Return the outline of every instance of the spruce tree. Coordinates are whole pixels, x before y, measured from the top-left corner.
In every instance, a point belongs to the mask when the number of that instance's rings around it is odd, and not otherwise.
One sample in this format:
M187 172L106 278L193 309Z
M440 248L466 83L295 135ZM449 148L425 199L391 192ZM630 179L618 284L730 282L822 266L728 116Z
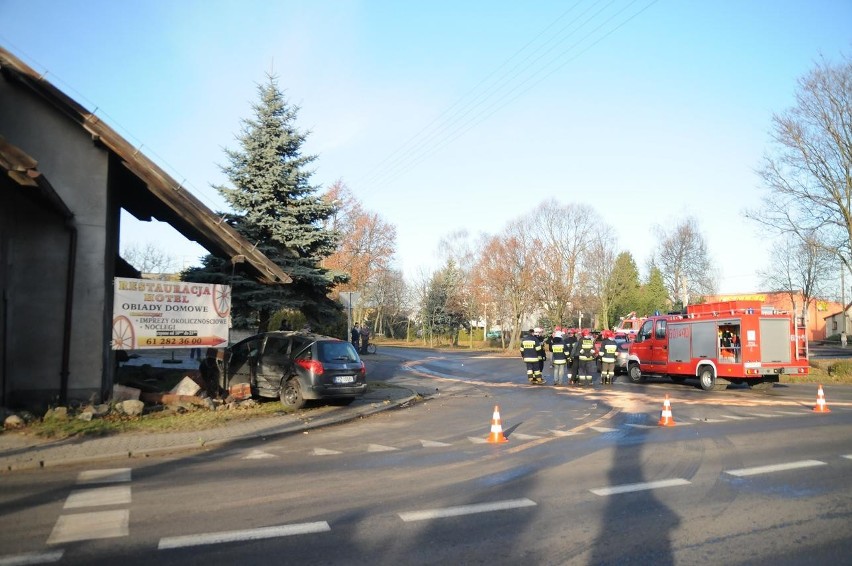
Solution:
M310 181L313 171L308 168L317 156L302 154L302 147L308 134L298 130L295 123L299 108L288 103L278 86L276 77L269 74L267 83L258 85L259 101L253 105L254 118L243 120L241 132L237 137L240 150L225 149L228 163L221 168L231 184L216 187L233 211L220 214L226 221L293 279L292 284L261 284L241 268L241 264L232 265L229 260L209 255L202 259L203 267L189 269L183 274L186 280L228 284L232 286L232 318L235 328L257 328L258 332L267 331L271 314L282 309L300 310L313 327L327 325L340 309L328 296L331 288L345 279L321 267L321 261L336 250L339 238L337 233L323 228L323 224L334 214L334 205L324 201Z

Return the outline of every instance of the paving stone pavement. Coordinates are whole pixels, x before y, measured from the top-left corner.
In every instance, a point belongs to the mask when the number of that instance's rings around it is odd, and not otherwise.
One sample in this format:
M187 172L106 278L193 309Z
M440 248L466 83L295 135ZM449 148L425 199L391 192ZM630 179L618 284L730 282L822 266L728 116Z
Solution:
M99 460L140 457L190 450L199 450L243 439L264 438L276 435L300 432L356 419L410 403L417 397L417 393L407 388L391 386L373 389L347 407L323 406L300 413L235 421L222 426L201 431L144 433L123 433L97 438L72 438L60 440L42 439L22 432L8 431L0 432L0 471L7 471L86 463Z

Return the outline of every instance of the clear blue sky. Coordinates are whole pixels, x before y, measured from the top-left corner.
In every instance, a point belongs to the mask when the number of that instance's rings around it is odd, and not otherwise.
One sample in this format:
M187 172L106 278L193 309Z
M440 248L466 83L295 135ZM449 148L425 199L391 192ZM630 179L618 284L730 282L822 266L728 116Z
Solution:
M607 219L616 248L631 251L642 272L653 243L652 225L672 226L685 216L695 216L721 274L721 292L759 291L756 270L767 266L768 237L741 215L744 208L759 204L760 180L754 172L769 144L771 116L792 106L798 79L812 68L821 54L834 61L852 49L852 0L650 0L506 2L501 0L405 2L223 0L0 0L0 43L105 120L216 211L225 206L211 185L222 183L223 147L236 148L234 137L257 99L256 86L274 71L290 102L302 106L297 125L312 132L305 151L318 154L314 182L324 187L341 178L364 204L398 228L398 264L411 279L439 265L438 239L463 227L473 234L499 232L509 222L547 202L591 204ZM126 221L122 244L153 242L182 260L194 263L205 251L167 229Z

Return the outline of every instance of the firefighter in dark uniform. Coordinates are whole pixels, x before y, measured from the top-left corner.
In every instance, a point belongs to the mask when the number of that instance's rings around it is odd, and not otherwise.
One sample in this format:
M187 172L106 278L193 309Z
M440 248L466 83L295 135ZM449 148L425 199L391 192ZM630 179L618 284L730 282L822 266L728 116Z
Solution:
M579 384L583 386L592 385L595 365L594 339L588 329L583 329L582 333L575 346L575 356L579 359L578 376Z
M538 369L541 380L538 384L543 384L545 383L543 375L544 367L547 356L546 357L547 349L547 345L549 341L549 338L545 338L543 328L537 327L533 330L541 345L541 349L539 357L539 365Z
M566 371L568 364L568 357L566 354L566 346L563 340L563 332L561 328L557 327L554 331L552 338L550 347L552 355L551 358L554 370L553 374L554 380L554 386L562 386L568 384L566 375Z
M521 356L526 365L527 376L530 384L544 384L540 367L541 359L542 343L535 334L535 330L531 329L528 333L522 337L520 348Z
M572 328L568 330L567 336L564 340L565 344L565 349L568 360L567 376L568 384L576 384L578 381L578 367L579 361L578 357L574 355L577 341L576 334L576 330Z
M614 339L614 332L605 329L602 333L602 341L599 348L599 354L601 361L601 385L613 385L615 376L615 364L617 356L618 345Z

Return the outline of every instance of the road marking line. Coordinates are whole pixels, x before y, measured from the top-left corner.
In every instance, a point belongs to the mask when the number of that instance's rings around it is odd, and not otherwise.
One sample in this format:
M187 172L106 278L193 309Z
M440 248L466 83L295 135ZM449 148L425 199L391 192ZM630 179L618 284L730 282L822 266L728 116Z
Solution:
M118 468L116 469L108 469L84 471L79 474L77 480L77 484L95 484L102 483L131 482L131 468Z
M539 439L542 437L540 436L530 435L516 432L511 434L512 437L521 440L534 440Z
M618 430L618 429L609 428L603 427L591 426L590 429L600 433L605 433L614 432Z
M746 417L730 415L719 415L722 417L726 419L739 420L749 420L753 418L754 417Z
M304 534L327 532L331 530L329 524L324 521L277 526L246 530L172 537L167 537L160 540L158 546L158 550L163 550L196 546L265 539Z
M467 437L469 441L476 444L480 444L487 443L487 438L471 437Z
M483 504L475 504L437 509L398 513L399 517L406 522L452 517L487 512L512 509L532 506L536 506L537 502L524 498Z
M341 454L341 452L333 450L321 448L314 448L313 453L313 455L332 455Z
M56 562L63 558L64 550L58 550L60 551L38 553L36 552L19 554L19 555L0 557L0 566L26 566Z
M369 444L367 450L369 452L378 452L395 451L399 449L397 448L391 447L375 444Z
M257 459L275 458L276 456L267 452L257 449L253 449L249 454L242 458L246 460Z
M825 462L814 460L802 460L804 461L793 462L782 464L771 465L725 471L724 473L740 477L768 473L826 465Z
M776 418L781 416L777 414L758 413L754 413L755 416L767 418Z
M685 479L675 478L676 479L662 480L622 485L604 488L599 488L590 490L591 493L602 496L617 494L676 486L689 485L691 482Z
M128 504L131 502L131 491L130 486L111 486L82 490L78 490L71 493L66 500L63 509L72 509L76 508Z
M46 544L56 544L76 541L119 537L129 535L129 510L106 511L74 514L60 516Z
M561 437L565 437L583 434L581 432L569 431L554 430L550 430L551 433L556 436Z
M451 446L451 444L436 441L426 440L421 439L420 441L423 447L444 447Z
M778 411L778 413L783 415L798 416L802 416L806 414L808 414L803 412L783 411Z
M714 423L718 423L727 422L723 419L717 419L698 417L692 417L692 419L701 422Z
M848 455L844 455L841 457L848 459L852 459L852 454Z

